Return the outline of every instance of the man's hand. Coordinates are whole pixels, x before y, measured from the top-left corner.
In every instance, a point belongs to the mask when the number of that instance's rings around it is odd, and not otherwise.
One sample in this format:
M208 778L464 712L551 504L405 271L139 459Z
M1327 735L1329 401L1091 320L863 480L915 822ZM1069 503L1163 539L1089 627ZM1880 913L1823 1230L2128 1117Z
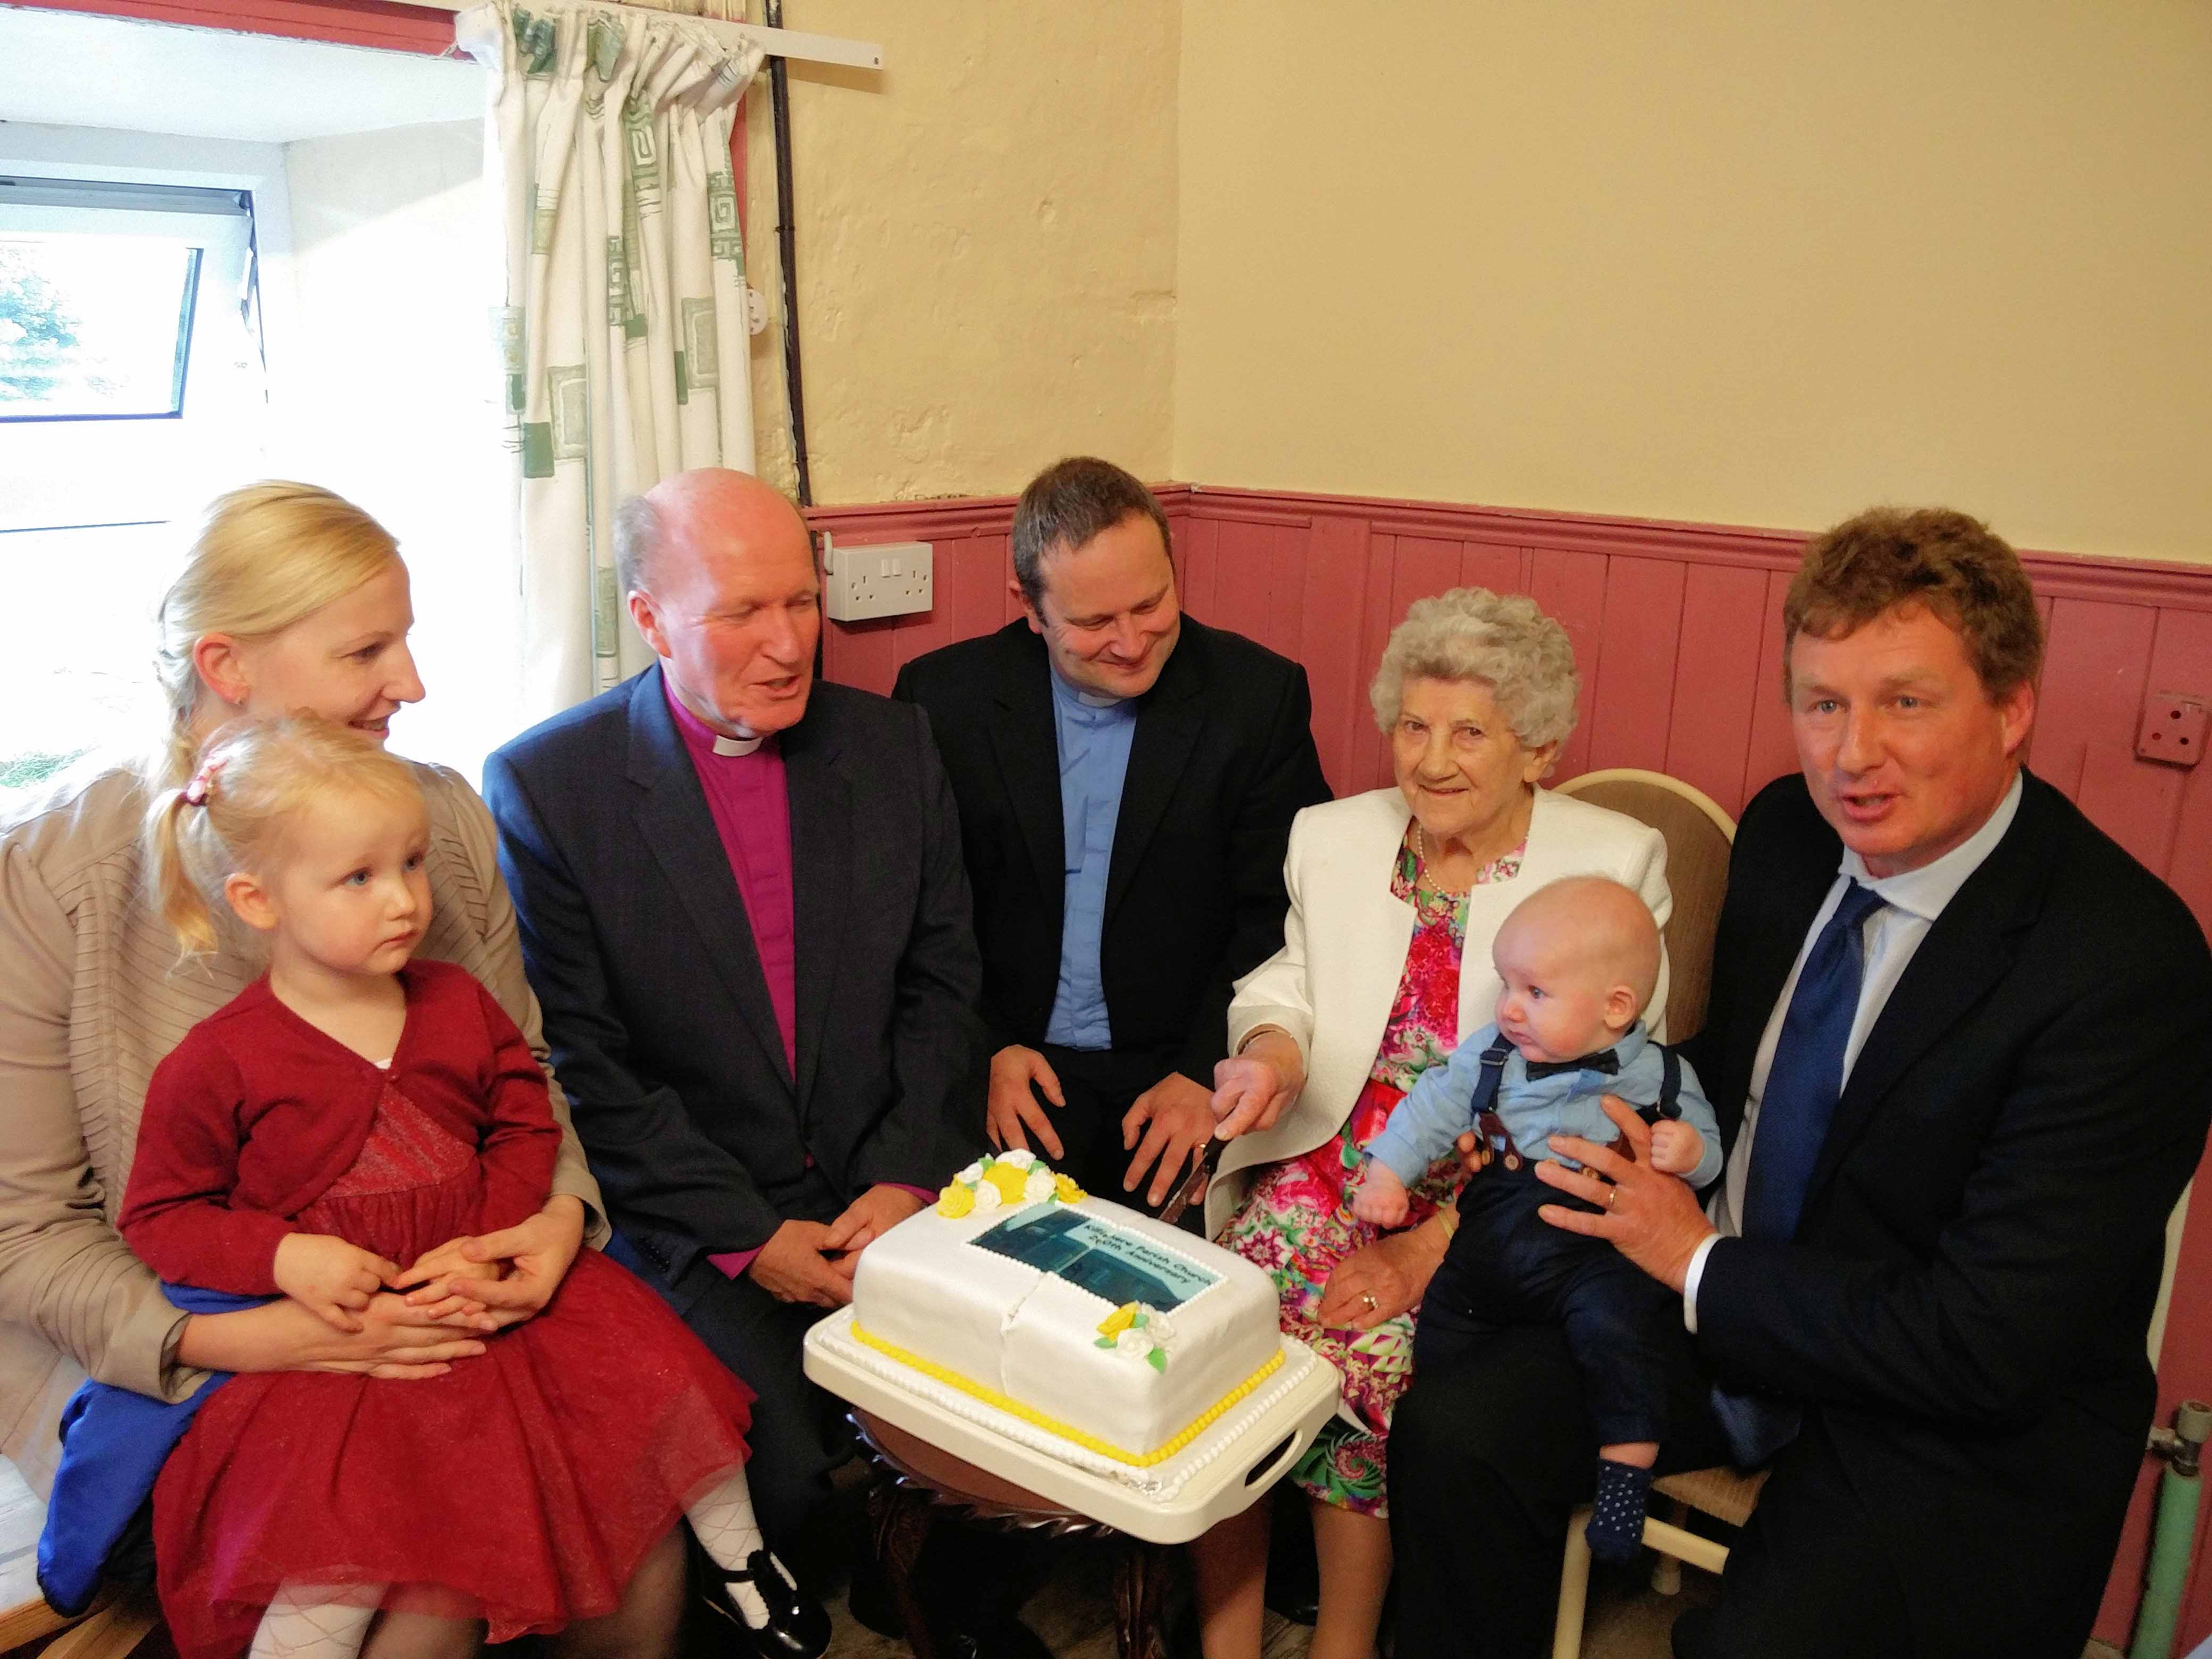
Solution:
M1678 1292L1684 1289L1689 1262L1705 1237L1714 1232L1686 1184L1652 1166L1650 1131L1632 1108L1610 1094L1601 1101L1606 1114L1621 1130L1621 1140L1613 1147L1600 1146L1576 1136L1553 1135L1550 1151L1583 1164L1583 1170L1571 1170L1550 1158L1535 1164L1538 1179L1602 1207L1599 1214L1551 1204L1539 1209L1543 1220L1560 1228L1608 1240L1635 1265Z
M1461 1133L1455 1146L1462 1164L1468 1176L1479 1175L1496 1159L1497 1153L1486 1138L1472 1130Z
M1134 1152L1123 1181L1124 1192L1133 1192L1157 1160L1157 1170L1146 1201L1153 1208L1163 1204L1215 1132L1216 1125L1209 1093L1202 1085L1179 1073L1170 1073L1138 1097L1122 1120L1124 1146Z
M1316 1316L1324 1328L1365 1331L1408 1311L1419 1301L1443 1257L1446 1242L1439 1224L1431 1224L1381 1238L1344 1258L1330 1271Z
M999 1050L991 1060L987 1111L987 1130L995 1150L1030 1149L1027 1133L1033 1131L1046 1156L1057 1161L1065 1152L1047 1114L1032 1092L1032 1080L1054 1107L1065 1106L1065 1095L1053 1067L1039 1051L1019 1045L1009 1045Z
M848 1284L853 1273L849 1261L884 1232L920 1211L923 1201L914 1193L892 1184L872 1185L830 1224L823 1249L848 1258L842 1269Z
M585 1213L581 1200L572 1194L554 1194L539 1212L513 1227L459 1242L459 1254L467 1264L497 1264L491 1272L444 1278L409 1294L409 1304L423 1307L444 1307L453 1296L480 1304L500 1328L529 1319L547 1306L582 1246Z
M744 1269L746 1275L780 1301L835 1309L850 1302L852 1291L851 1274L829 1260L830 1228L821 1224L795 1219L783 1222Z
M333 1328L352 1335L365 1328L358 1315L398 1270L395 1263L334 1236L296 1233L285 1236L275 1252L272 1275L280 1291L310 1310Z

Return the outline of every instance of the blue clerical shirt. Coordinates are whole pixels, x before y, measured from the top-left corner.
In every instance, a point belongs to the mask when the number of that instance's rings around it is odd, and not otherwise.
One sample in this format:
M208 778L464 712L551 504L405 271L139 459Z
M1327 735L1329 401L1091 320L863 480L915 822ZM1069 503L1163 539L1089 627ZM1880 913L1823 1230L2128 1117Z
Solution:
M1054 1000L1044 1036L1047 1042L1077 1049L1102 1050L1111 1048L1111 1033L1100 967L1103 921L1115 833L1137 716L1136 702L1079 690L1054 672L1050 674L1059 760L1064 838L1064 886L1060 961Z

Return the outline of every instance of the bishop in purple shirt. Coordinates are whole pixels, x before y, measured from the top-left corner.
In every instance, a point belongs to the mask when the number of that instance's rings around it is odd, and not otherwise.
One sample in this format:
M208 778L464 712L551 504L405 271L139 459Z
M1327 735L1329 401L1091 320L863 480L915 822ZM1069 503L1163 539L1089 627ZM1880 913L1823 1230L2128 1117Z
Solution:
M981 1151L988 1067L969 898L952 798L923 714L909 706L813 679L820 590L810 537L792 505L757 478L714 468L677 475L617 510L617 580L655 665L512 741L487 762L486 787L552 1053L617 1233L614 1251L655 1285L757 1395L750 1478L766 1530L787 1538L814 1519L827 1496L826 1473L846 1449L842 1407L803 1377L799 1342L813 1321L848 1300L858 1255Z

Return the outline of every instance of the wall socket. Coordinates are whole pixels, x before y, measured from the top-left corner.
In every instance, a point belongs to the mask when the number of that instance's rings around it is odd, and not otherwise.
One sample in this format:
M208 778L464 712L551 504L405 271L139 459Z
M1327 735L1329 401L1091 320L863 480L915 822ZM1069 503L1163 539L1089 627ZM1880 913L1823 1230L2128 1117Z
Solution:
M837 546L826 532L823 538L823 569L827 616L834 621L851 622L927 612L933 605L933 549L932 544L915 542Z
M2183 767L2194 767L2203 752L2207 738L2208 710L2205 700L2185 694L2160 691L2148 696L2137 736L2136 751L2138 757Z

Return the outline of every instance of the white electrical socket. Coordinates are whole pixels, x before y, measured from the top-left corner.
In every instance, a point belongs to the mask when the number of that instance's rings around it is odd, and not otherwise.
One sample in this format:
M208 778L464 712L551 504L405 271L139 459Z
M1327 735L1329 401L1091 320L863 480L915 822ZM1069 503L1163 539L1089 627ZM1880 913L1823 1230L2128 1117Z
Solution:
M857 621L925 612L933 605L933 549L931 544L915 542L862 545L836 545L825 534L823 563L827 615L834 621Z

